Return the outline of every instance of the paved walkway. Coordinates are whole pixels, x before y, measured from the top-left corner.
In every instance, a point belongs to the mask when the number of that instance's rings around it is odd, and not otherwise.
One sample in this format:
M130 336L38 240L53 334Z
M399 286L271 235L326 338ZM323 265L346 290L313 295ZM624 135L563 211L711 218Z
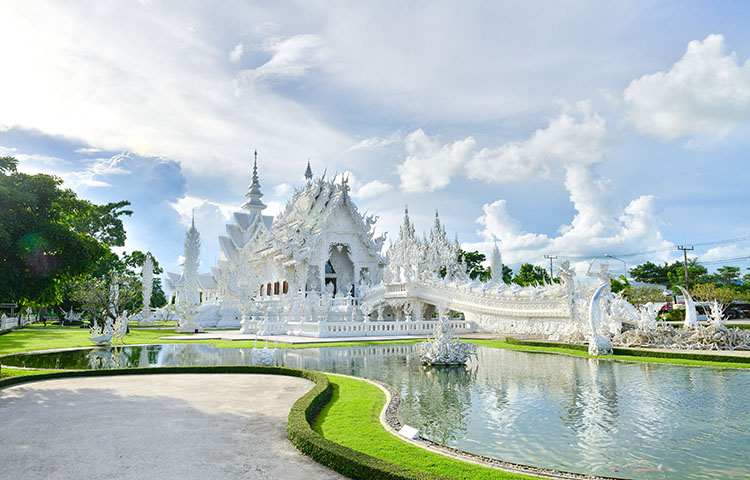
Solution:
M313 385L310 381L286 376L222 374L182 374L66 379L37 382L0 390L0 479L70 479L93 478L142 479L146 478L215 479L340 479L344 477L316 463L296 450L286 438L286 419L292 404Z

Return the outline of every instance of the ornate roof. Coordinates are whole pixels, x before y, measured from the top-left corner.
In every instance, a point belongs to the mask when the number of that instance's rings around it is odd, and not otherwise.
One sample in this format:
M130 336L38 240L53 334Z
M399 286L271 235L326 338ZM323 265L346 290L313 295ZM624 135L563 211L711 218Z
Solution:
M338 184L335 178L327 181L324 177L308 181L303 187L296 189L283 211L274 221L271 233L275 246L283 251L284 256L300 261L306 259L315 250L322 237L321 234L329 228L334 213L340 208L344 208L358 227L357 231L361 240L376 257L381 258L379 253L385 240L385 234L376 238L374 234L377 217L370 215L361 215L351 199L349 193L348 179L342 176Z

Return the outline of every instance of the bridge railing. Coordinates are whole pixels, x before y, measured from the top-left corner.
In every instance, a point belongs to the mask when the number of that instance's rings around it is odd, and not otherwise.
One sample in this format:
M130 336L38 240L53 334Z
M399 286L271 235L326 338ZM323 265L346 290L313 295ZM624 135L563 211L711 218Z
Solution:
M334 322L320 321L315 322L303 321L286 321L282 322L264 321L260 318L250 322L249 328L256 333L263 335L286 335L321 337L394 336L419 335L429 335L433 333L438 322L426 320L420 321L394 321L354 322L338 321ZM469 333L473 331L472 324L462 319L457 319L449 321L455 333Z

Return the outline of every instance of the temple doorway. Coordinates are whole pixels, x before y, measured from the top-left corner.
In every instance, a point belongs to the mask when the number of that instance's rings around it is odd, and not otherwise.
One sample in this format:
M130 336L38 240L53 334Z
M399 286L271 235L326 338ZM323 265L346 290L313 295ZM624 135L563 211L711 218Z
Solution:
M332 284L334 296L340 292L344 295L348 293L347 288L354 285L354 266L350 256L350 246L341 244L332 244L330 248L330 255L325 267L325 280L326 288L329 289Z

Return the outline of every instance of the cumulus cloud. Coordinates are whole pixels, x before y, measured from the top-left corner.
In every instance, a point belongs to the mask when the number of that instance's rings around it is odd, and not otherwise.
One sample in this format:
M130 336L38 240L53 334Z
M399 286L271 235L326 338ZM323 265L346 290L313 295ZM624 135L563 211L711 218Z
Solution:
M361 199L372 198L392 190L393 186L378 180L374 180L364 183L362 183L352 172L348 171L343 173L343 178L347 178L351 193L353 197Z
M229 55L229 58L232 63L236 63L239 62L243 54L244 50L244 46L240 43L235 46L231 51Z
M666 260L673 245L664 239L661 232L660 208L655 197L650 195L639 197L620 210L613 207L614 201L600 179L592 178L591 172L586 167L576 166L570 168L566 175L566 187L577 212L569 225L563 225L556 236L526 232L522 224L508 213L506 199L483 205L483 215L476 221L482 226L478 233L485 238L484 242L466 244L466 248L479 249L488 253L493 243L498 240L505 261L510 264L525 262L542 264L544 254L556 255L562 258L569 257L578 262L587 257L597 257L607 253L612 255L664 250L662 255L652 253L643 257L630 257L629 261Z
M668 70L646 75L632 81L622 94L628 109L629 119L638 130L665 140L672 140L685 136L722 137L729 133L738 123L750 121L750 60L740 64L736 53L727 54L723 35L711 34L702 41L694 40L688 44L686 54Z
M588 165L599 162L602 157L607 130L605 120L593 111L589 101L582 101L573 106L565 106L561 114L551 120L546 128L536 130L527 140L507 143L497 148L477 148L477 143L472 136L449 144L443 144L436 138L428 136L421 128L408 135L405 142L407 157L398 168L402 188L408 192L423 192L436 190L445 187L455 175L462 173L471 179L479 179L489 182L506 182L548 177L552 171L569 164Z
M737 244L732 244L728 245L724 245L715 247L708 250L703 254L698 257L699 261L704 262L711 262L730 259L736 259L742 257L746 257L750 258L750 247L746 246L741 246Z

